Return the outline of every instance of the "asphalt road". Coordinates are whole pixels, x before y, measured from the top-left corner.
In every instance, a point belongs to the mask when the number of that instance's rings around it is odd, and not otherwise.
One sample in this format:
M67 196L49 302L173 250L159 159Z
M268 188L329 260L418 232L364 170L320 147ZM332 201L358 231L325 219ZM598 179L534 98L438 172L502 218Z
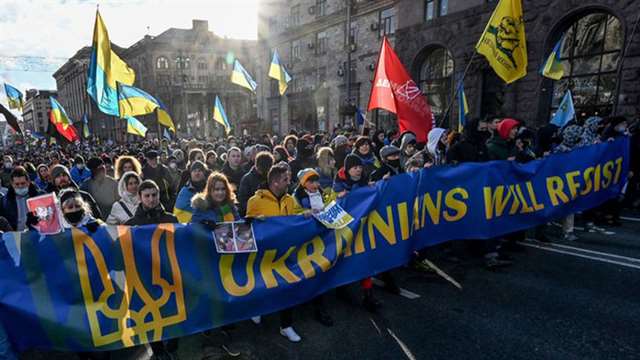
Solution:
M561 242L554 237L559 232L552 227L548 231L555 241L550 245L526 241L523 252L513 253L515 265L498 271L486 271L477 259L467 258L461 263L455 264L433 259L441 268L462 284L464 290L459 290L435 274L408 269L397 269L394 273L400 286L421 297L415 299L389 294L378 288L375 292L384 304L378 314L371 315L358 305L338 300L333 292L327 293L327 306L336 323L332 328L325 327L314 321L311 305L296 309L294 326L303 339L301 343L291 344L278 333L278 317L273 315L264 316L262 325L257 326L248 321L236 325L229 339L216 330L210 338L198 335L181 339L179 354L181 359L484 359L639 359L640 352L640 214L626 214L622 227L609 229L617 233L609 234L577 232L581 239L572 243ZM66 354L32 354L21 357L25 359L68 359L73 357ZM241 352L239 357L231 357L220 347L225 342L231 350ZM359 293L353 288L354 298Z

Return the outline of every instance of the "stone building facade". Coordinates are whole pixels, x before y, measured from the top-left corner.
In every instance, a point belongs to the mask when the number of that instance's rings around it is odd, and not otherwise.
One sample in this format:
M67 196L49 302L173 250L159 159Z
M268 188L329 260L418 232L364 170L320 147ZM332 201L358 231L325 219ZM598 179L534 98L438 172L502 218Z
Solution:
M259 58L263 59L259 71L259 83L267 84L258 91L258 104L261 117L266 118L273 133L285 133L292 129L330 131L337 126L353 124L353 105L366 109L382 35L386 34L393 44L398 21L393 0L352 0L350 10L345 0L271 0L261 2L258 11L258 28ZM275 48L292 79L284 96L279 95L276 81L267 77L270 61ZM348 77L351 83L348 96ZM351 68L351 74L347 74L347 68ZM350 56L350 67L347 61Z
M260 57L269 58L275 48L293 79L283 97L277 94L276 82L267 78L268 66L260 70L261 83L271 83L258 93L260 114L271 123L273 132L286 132L291 129L330 130L338 124L351 122L351 117L342 115L349 98L354 105L365 108L368 102L375 63L377 59L382 34L386 33L405 66L426 96L439 123L456 122L457 116L456 86L467 69L463 82L472 117L499 116L513 116L535 126L546 123L557 107L567 88L572 91L578 116L582 118L595 114L603 116L615 113L636 116L640 102L640 34L632 34L640 13L640 2L629 0L585 1L571 0L523 0L524 15L528 54L528 76L509 85L504 84L495 74L484 57L475 53L475 46L497 4L497 0L350 0L353 49L347 40L347 0L272 0L262 2L259 12L259 35ZM556 43L565 34L562 56L566 76L558 81L549 80L539 74L540 67ZM394 116L383 111L375 111L367 115L369 120L385 128L394 126ZM346 97L346 66L347 51L351 51L353 80L351 97Z
M33 132L44 134L47 132L49 120L49 115L51 108L49 97L57 97L57 91L44 90L30 89L26 91L25 102L23 108L23 121L24 129Z
M57 99L64 108L67 114L76 125L77 130L81 133L82 127L81 122L83 118L84 114L88 114L90 134L97 139L110 140L117 142L122 142L127 139L126 130L126 122L115 117L109 116L101 112L89 96L86 89L87 83L87 77L92 47L83 47L53 74L56 83L58 96ZM124 49L112 43L112 50L121 55Z
M136 86L158 98L167 106L177 128L178 135L182 138L219 136L223 134L223 128L212 120L215 97L220 97L234 132L238 134L244 131L257 132L259 124L256 106L256 97L248 90L230 82L233 60L237 58L249 73L255 74L256 48L256 40L238 40L219 37L209 30L207 21L193 20L191 29L181 29L171 28L156 36L146 36L123 52L123 58L136 72ZM158 130L155 113L140 117L152 132Z
M482 55L474 55L475 47L498 1L474 0L433 0L429 1L399 0L396 5L399 21L395 48L403 62L429 99L437 118L442 118L446 112L447 104L454 100L447 121L454 122L457 117L457 100L454 96L456 86L470 62L470 66L464 79L464 87L472 117L512 116L534 126L547 123L568 88L572 91L578 117L582 118L592 115L607 115L615 113L637 117L640 92L640 34L631 35L640 15L640 2L627 0L588 1L580 0L523 0L523 4L528 53L528 75L509 85L504 84L494 73ZM561 54L565 71L563 79L555 81L542 77L538 71L563 33L565 37Z

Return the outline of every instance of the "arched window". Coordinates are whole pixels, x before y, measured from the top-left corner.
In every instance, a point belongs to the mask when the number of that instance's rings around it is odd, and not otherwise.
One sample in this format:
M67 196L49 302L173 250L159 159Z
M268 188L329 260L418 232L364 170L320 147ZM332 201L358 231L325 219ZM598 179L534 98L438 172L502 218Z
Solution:
M176 67L179 69L189 69L191 60L190 57L186 56L177 56L175 62L176 60Z
M446 107L451 98L453 85L454 62L451 54L446 48L438 46L428 50L419 68L419 85L431 106L432 113L437 116L442 115L446 111Z
M221 57L217 59L216 64L216 70L221 71L222 71L226 70L227 66L227 63L225 59Z
M571 89L577 116L583 118L593 115L605 116L611 114L617 94L617 73L623 45L623 33L622 26L618 18L610 14L601 12L586 15L573 22L565 30L565 38L561 53L561 57L564 67L564 75L562 79L553 83L553 88L550 112L555 112L559 105L567 89ZM562 35L558 34L556 40Z
M163 56L159 57L157 59L156 65L157 69L168 69L169 67L169 62L167 58Z

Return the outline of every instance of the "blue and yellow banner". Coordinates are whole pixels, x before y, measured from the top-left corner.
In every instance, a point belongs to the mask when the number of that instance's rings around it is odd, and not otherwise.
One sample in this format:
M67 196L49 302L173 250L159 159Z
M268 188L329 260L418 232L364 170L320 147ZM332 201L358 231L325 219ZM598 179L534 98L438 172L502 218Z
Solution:
M222 255L216 252L212 231L199 224L166 224L135 227L121 226L102 226L92 233L85 227L42 238L36 232L5 233L0 251L0 316L12 342L18 349L35 348L75 351L106 350L188 335L304 303L331 289L406 264L416 250L453 239L488 239L539 225L600 204L619 195L626 181L629 163L629 139L621 139L554 155L525 164L501 161L425 169L419 172L400 175L354 191L337 202L354 220L342 229L327 229L314 219L301 216L278 217L252 221L259 252Z

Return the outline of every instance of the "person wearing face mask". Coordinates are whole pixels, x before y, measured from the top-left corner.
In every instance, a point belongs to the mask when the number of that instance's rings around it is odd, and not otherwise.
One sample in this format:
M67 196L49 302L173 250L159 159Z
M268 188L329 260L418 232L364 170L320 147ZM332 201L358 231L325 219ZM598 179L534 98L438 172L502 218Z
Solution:
M116 180L110 176L107 175L105 165L102 159L98 157L94 157L88 160L87 165L91 173L91 178L83 183L80 188L84 191L88 192L96 201L104 218L100 217L101 219L105 219L111 212L112 205L121 197L118 193L118 184Z
M410 132L406 132L401 138L400 148L401 152L400 157L400 163L403 164L417 152L417 147L416 149L417 143L416 138L414 134Z
M74 160L74 165L70 171L71 177L74 182L81 185L87 180L91 178L91 172L85 165L85 161L82 156L78 155Z
M193 210L191 206L191 198L197 193L202 192L205 188L206 182L209 172L205 164L201 161L198 160L191 162L189 169L190 173L190 177L186 185L182 187L177 197L173 213L181 223L187 223L191 221Z
M10 187L11 185L11 178L10 176L13 169L13 158L9 155L4 155L3 158L3 164L4 164L2 172L0 175L1 185L6 188Z
M93 217L89 204L84 199L80 191L73 188L68 188L63 190L59 193L60 207L62 211L63 219L63 227L67 229L71 228L86 227L91 232L95 232L98 226L103 224L102 221Z
M387 145L382 147L379 154L382 161L382 166L371 174L370 181L378 181L384 179L403 173L400 162L400 156L401 150L395 146L391 145Z
M140 202L137 194L139 185L141 181L140 177L136 173L131 171L124 174L121 178L118 184L118 192L120 196L120 200L119 200L113 204L111 211L107 219L107 223L113 225L118 225L125 224L134 214Z
M70 188L78 191L81 195L85 203L88 204L91 211L91 215L95 218L101 218L102 215L100 209L92 196L87 192L80 190L75 182L72 180L67 167L59 164L52 167L51 170L51 183L45 192L49 193L53 192L59 194L62 190Z
M38 196L42 194L30 180L27 172L23 167L17 166L12 171L10 175L11 183L6 196L3 197L0 202L0 216L6 218L11 228L20 231L27 229L29 214L27 207L27 199Z
M428 141L426 146L428 153L433 157L434 161L433 165L438 166L445 164L447 147L447 135L448 133L446 129L435 127L429 132L427 137Z

